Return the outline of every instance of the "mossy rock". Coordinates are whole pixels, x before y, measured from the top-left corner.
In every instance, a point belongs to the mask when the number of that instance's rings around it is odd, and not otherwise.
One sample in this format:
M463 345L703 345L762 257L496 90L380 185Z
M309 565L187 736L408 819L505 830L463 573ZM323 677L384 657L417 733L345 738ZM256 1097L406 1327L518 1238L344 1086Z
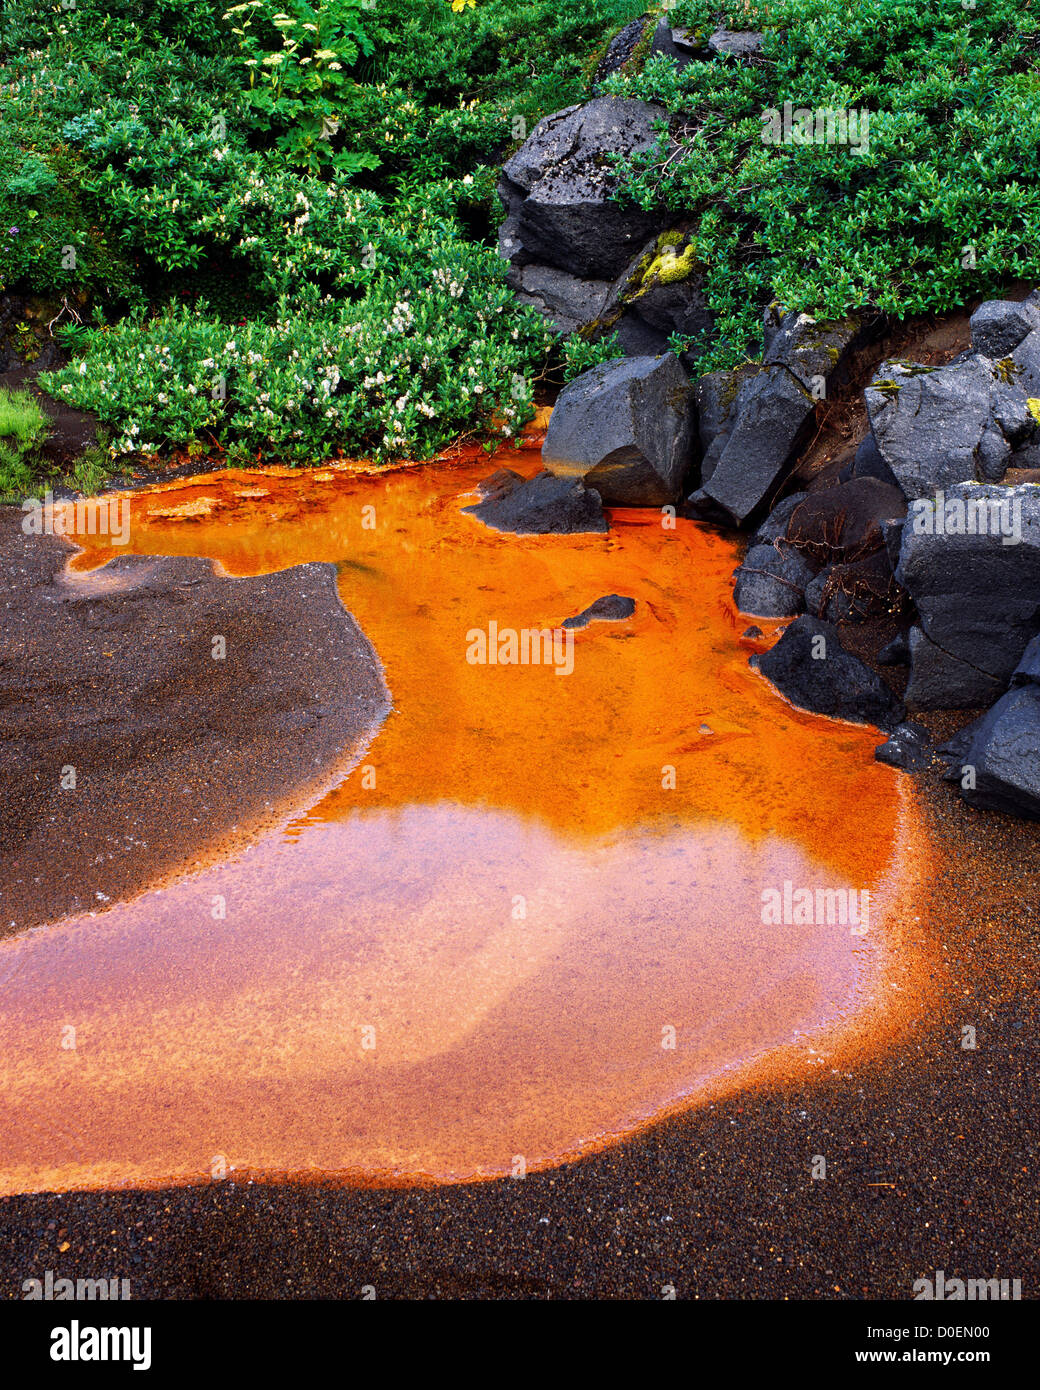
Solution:
M1013 384L1015 379L1022 369L1016 365L1011 357L1005 357L995 363L994 377L1008 385Z
M656 286L680 283L690 278L698 268L696 244L679 231L669 231L659 235L652 249L644 253L634 270L621 297L622 301L627 304L640 297ZM678 249L685 243L685 247L680 253Z

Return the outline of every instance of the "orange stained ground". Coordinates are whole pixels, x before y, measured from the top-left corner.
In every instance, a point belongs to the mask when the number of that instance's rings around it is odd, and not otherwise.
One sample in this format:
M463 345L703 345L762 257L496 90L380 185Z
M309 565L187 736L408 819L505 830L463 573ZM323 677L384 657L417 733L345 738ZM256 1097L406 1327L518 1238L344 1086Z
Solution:
M910 998L908 900L927 851L896 773L872 761L878 733L794 712L747 664L746 620L732 605L733 544L684 520L663 526L661 512L614 511L609 536L515 538L491 531L460 510L478 480L498 465L536 472L537 455L520 453L376 473L343 468L220 473L133 495L130 553L210 556L228 576L258 575L313 560L338 563L340 594L378 652L395 708L365 750L344 750L345 766L327 795L237 857L125 904L0 943L1 1192L208 1180L226 1169L272 1179L322 1177L367 1183L488 1177L557 1162L632 1131L668 1110L780 1070L836 1062L891 1032L890 987ZM576 632L573 670L467 662L471 630L551 627L613 591L636 599L635 618ZM762 924L762 893L796 886L871 891L870 931L860 937L841 924ZM83 582L118 551L96 536L70 564ZM60 1046L71 1023L77 1046Z

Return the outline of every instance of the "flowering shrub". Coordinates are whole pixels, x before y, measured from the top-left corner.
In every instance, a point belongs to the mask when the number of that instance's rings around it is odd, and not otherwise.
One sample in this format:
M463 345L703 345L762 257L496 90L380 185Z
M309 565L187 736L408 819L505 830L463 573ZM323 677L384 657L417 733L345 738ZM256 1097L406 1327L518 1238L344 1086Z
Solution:
M383 459L432 456L460 434L475 430L509 436L530 416L535 376L552 338L534 311L516 311L494 252L464 243L441 224L375 246L363 294L354 300L321 293L312 284L294 296L282 293L272 320L233 325L174 306L150 321L136 314L115 326L77 334L87 349L83 359L43 378L48 390L81 408L94 410L119 431L111 447L115 455L154 450L206 436L227 448L232 459L261 455L292 461L318 461L335 448ZM290 256L285 278L294 278Z
M224 60L198 56L180 44L145 48L124 23L92 12L85 0L68 13L53 5L48 47L12 49L0 58L0 224L19 227L19 236L0 241L0 286L61 295L73 290L104 299L112 308L148 297L155 250L176 267L197 263L199 255L191 252L193 200L181 197L182 221L179 243L159 211L155 227L143 232L150 213L177 199L179 180L193 189L214 149L213 129L221 116L244 147L237 111L242 99ZM8 7L9 24L30 10ZM224 190L218 183L209 191L211 203L218 201ZM201 232L206 199L198 199Z

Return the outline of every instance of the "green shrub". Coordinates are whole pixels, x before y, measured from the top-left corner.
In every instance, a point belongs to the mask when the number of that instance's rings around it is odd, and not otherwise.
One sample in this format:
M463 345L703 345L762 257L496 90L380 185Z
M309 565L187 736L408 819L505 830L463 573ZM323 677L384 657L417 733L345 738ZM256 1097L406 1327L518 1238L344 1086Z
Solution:
M41 378L45 388L80 408L93 410L116 430L111 453L149 452L198 437L216 440L234 461L263 455L293 462L317 462L335 448L383 459L432 456L460 434L474 430L510 436L530 414L534 381L552 340L541 318L530 310L518 311L504 283L504 267L492 250L463 242L448 223L407 219L400 228L387 227L366 258L354 296L323 294L313 281L279 298L272 320L230 325L208 314L173 306L152 320L134 314L115 326L87 331L87 352L80 361ZM340 195L345 223L362 204L358 195Z
M575 332L563 343L564 369L564 379L569 382L592 367L607 361L618 359L624 356L624 351L615 334L611 333L594 342Z
M67 339L85 357L51 381L71 401L97 409L112 427L114 453L213 436L228 450L306 459L332 450L421 455L525 402L551 343L541 323L511 302L489 242L500 211L493 191L499 164L544 113L588 96L588 75L607 38L643 9L642 0L481 0L456 12L448 0L290 0L211 5L193 0L79 0L73 12L18 0L5 11L6 50L0 62L0 286L100 301L105 318ZM762 61L703 58L682 71L662 56L608 82L609 89L663 102L682 141L623 164L624 197L691 218L693 255L718 322L717 342L701 367L729 364L758 349L760 306L775 295L788 305L838 317L864 302L896 315L944 309L1017 277L1040 278L1040 90L1036 18L1019 1L861 0L851 12L821 0L765 0L726 7L711 0L680 0L672 22L690 28L759 26L767 33ZM869 148L762 144L762 112L790 100L796 107L870 110ZM562 346L566 376L618 352L577 338ZM382 333L400 302L425 328ZM226 399L213 401L209 373L226 370ZM244 367L224 346L232 340L260 358ZM438 292L441 271L465 286L459 297ZM329 401L321 396L331 368L340 374ZM348 346L361 344L364 366L351 366Z
M374 49L362 12L374 8L373 0L328 0L317 9L302 0L247 0L225 13L238 42L248 76L248 102L259 127L276 133L275 145L292 164L315 174L330 164L340 176L378 167L379 156L350 148L339 131L342 125L348 138L354 133L348 120L351 90L356 86L350 74L362 55L370 56Z
M72 292L103 298L115 310L126 300L144 301L152 274L148 249L127 236L117 184L138 188L151 168L150 186L167 188L177 180L176 160L183 151L163 143L161 132L180 125L211 137L213 120L243 98L230 59L202 57L180 46L149 47L135 30L86 1L67 13L54 6L46 48L8 51L0 67L0 287L60 296ZM9 26L26 14L28 7L7 8ZM129 129L136 129L140 148L130 149Z
M265 455L303 462L340 450L379 457L430 456L463 432L511 432L524 420L554 340L535 313L519 309L504 283L504 267L488 243L499 210L494 190L499 161L542 114L582 95L588 51L642 8L639 0L487 0L457 13L446 0L328 0L323 4L263 0L217 9L168 0L153 17L139 0L81 0L73 12L56 11L31 39L42 51L8 53L1 72L16 120L0 124L0 171L8 172L0 216L41 233L15 248L0 241L0 276L6 283L56 292L75 288L103 302L106 318L63 335L80 360L43 380L69 403L96 411L112 430L112 455L214 439L232 458ZM52 250L72 244L76 263L66 270Z
M710 31L717 21L765 30L764 61L743 65L729 57L693 62L680 73L670 59L655 55L638 75L617 75L607 83L612 91L664 102L682 134L681 156L663 138L658 149L623 164L627 196L644 207L662 204L694 219L697 256L718 321L719 341L701 367L729 365L760 346L761 304L775 295L784 305L837 318L865 303L897 316L948 309L1016 277L1040 279L1040 100L1038 18L1018 0L980 0L968 9L948 0L860 0L852 9L821 0L775 0L726 8L705 0L683 0L673 12L675 24ZM795 108L869 111L868 145L763 144L763 112L782 109L786 100Z

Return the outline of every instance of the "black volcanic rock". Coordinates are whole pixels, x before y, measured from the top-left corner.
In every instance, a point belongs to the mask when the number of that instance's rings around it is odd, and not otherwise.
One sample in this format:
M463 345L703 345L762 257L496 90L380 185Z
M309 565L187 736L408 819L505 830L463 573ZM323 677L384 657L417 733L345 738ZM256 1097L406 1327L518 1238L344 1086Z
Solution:
M917 772L927 767L931 761L932 746L930 735L922 726L913 721L906 721L893 729L887 741L875 750L875 760L911 772Z
M980 719L959 734L945 749L953 765L948 776L960 783L960 795L970 804L983 809L1000 811L1040 820L1040 688L1031 683L1011 689Z
M692 387L673 353L658 357L631 357L605 362L578 376L564 388L556 402L543 444L542 459L547 469L564 478L580 478L599 492L606 505L655 506L676 503L692 461L694 431Z
M857 723L871 723L888 732L905 718L905 709L901 702L866 664L842 647L837 628L828 622L803 615L793 622L770 651L750 658L749 664L763 675L796 707L835 718Z
M544 470L529 480L510 485L509 479L501 480L501 475L510 470L502 470L486 482L500 480L481 502L462 508L493 529L514 534L549 534L606 533L608 528L602 509L601 498L595 490L585 488L579 480L556 477Z
M797 552L783 545L762 544L753 546L736 572L734 600L741 613L766 618L793 616L803 611L805 604L805 590L813 578L813 569Z
M565 619L560 626L564 628L584 628L592 621L620 621L632 616L635 611L635 603L632 598L611 593L596 600L578 615Z
M654 124L666 116L665 108L631 99L603 96L585 104L562 109L543 118L521 148L505 163L499 192L508 214L507 254L513 255L518 246L526 256L586 280L611 279L621 272L658 224L659 218L635 207L626 207L612 199L617 181L608 156L648 150L655 142Z

